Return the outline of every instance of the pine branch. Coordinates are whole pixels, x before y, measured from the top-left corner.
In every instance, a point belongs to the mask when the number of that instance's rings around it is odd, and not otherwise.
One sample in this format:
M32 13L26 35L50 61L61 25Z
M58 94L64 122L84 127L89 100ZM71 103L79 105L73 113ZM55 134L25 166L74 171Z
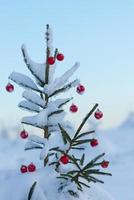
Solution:
M47 35L46 40L47 47L46 50L46 64L45 77L45 84L48 84L49 80L49 63L47 61L49 57L50 53L50 48L49 50L48 43L49 37L48 37L49 35L48 31L49 27L49 24L47 24L46 29L47 27L46 37Z
M28 200L32 200L32 196L34 192L36 184L38 183L36 182L34 182L30 189L28 196Z
M75 134L74 138L76 138L81 130L88 119L93 113L96 109L98 106L98 104L95 104L95 105L92 109L86 116L83 120L79 127L78 128Z
M79 140L75 141L72 145L73 147L79 145L90 142L92 140L90 139L86 139L84 140Z
M30 64L28 62L27 57L25 51L25 50L22 46L21 51L22 49L22 56L23 54L24 61L30 71L36 79L40 82L42 86L44 86L44 82L35 74L31 68Z
M59 124L58 124L61 131L62 137L65 144L66 144L68 141L71 146L71 139L69 135L63 127Z
M59 114L65 110L58 110L56 111L55 111L49 114L48 117L48 118L56 114Z
M55 60L58 53L58 49L56 47L54 55L54 58Z
M105 153L103 153L99 155L89 162L83 169L84 170L82 171L87 170L94 165L94 163L105 155Z
M24 124L36 127L44 130L44 127L40 127L39 125L35 124L33 124L26 122L21 121L22 124Z
M88 131L81 134L76 137L75 139L78 139L82 137L86 136L90 134L95 133L94 129L93 131Z
M55 91L51 94L50 93L49 98L58 94L64 92L69 89L75 84L78 82L78 79L75 80L66 85L62 88L59 89Z
M60 104L58 107L59 108L60 108L64 105L71 101L73 98L68 99L70 100L65 101L65 102Z
M29 111L39 113L39 110L32 108L31 108L26 105L22 105L20 102L18 105L19 108Z

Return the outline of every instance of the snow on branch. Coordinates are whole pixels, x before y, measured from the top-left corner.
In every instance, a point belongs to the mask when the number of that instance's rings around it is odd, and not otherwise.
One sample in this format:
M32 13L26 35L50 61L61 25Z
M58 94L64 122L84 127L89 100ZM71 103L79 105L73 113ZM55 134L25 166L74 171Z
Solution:
M63 122L59 121L59 122L66 131L72 133L74 132L74 127L67 121ZM60 128L59 128L58 124L50 124L52 125L48 125L48 128L50 132L60 132Z
M57 78L50 84L45 88L45 92L49 94L53 93L54 91L60 88L65 85L68 81L69 79L78 68L79 67L79 63L76 62L71 69L70 69L64 73L61 77Z
M53 35L52 30L49 25L47 25L46 38L45 36L46 40L48 49L49 47L49 49L51 53L53 49L52 45L53 39Z
M66 98L62 99L56 99L54 102L58 108L60 108L64 105L71 101L73 98Z
M36 135L30 135L29 140L29 141L36 142L37 143L45 146L48 141L46 138L42 138Z
M22 108L22 109L34 112L38 112L36 113L40 112L39 106L35 105L34 103L30 102L23 100L25 101L21 101L18 105L18 107Z
M42 99L41 96L40 96L34 92L29 90L27 90L23 92L22 96L29 101L43 108L45 107L45 102L46 104L45 100Z
M39 149L42 149L42 146L38 144L31 141L28 141L25 145L25 150Z
M80 81L81 80L78 79L74 80L74 81L69 83L62 88L59 89L54 91L54 92L49 95L49 97L51 97L59 94L60 93L65 92L70 89L70 88L75 87L78 85L79 85Z
M32 79L25 75L17 72L12 72L9 77L9 79L10 79L15 82L19 85L25 88L33 89L34 90L40 92L40 91Z
M38 200L36 199L41 200L47 200L46 196L43 191L39 185L37 185L37 182L34 182L34 183L30 189L28 196L28 200Z
M44 129L47 124L47 112L45 108L44 110L43 110L38 114L34 116L23 117L21 122L25 124L34 126L40 128Z
M37 81L39 85L43 87L45 83L45 67L46 67L45 63L40 64L33 61L32 60L29 56L27 52L27 50L24 44L23 44L21 48L23 54L24 60L25 61L26 65L32 74L33 74Z
M56 111L51 114L53 115L49 115L48 121L48 125L56 125L62 121L63 121L64 117L65 119L66 112L62 110L58 110L60 111L56 113Z
M40 158L42 160L46 158L48 154L49 150L49 144L47 139L46 138L42 138L38 136L34 135L31 135L28 140L28 141L25 145L25 150L31 150L36 148L37 149L41 149Z

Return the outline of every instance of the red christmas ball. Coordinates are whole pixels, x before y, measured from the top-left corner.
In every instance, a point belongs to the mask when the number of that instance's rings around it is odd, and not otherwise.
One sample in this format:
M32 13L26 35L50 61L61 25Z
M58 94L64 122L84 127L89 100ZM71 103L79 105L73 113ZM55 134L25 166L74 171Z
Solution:
M49 57L47 60L47 61L49 65L53 65L55 62L55 58L53 57Z
M107 168L109 165L109 161L105 161L105 159L101 164L102 169L103 168Z
M36 166L32 163L28 165L28 170L29 172L33 172L36 171Z
M56 57L58 61L60 61L64 60L64 55L60 53L58 53Z
M14 88L15 87L11 84L9 82L6 86L6 90L9 92L13 92Z
M23 165L22 165L20 169L21 173L26 173L28 171L27 166Z
M84 86L80 84L77 88L76 90L78 94L83 94L85 90L85 87Z
M24 130L20 132L20 136L22 139L26 139L28 136L28 132Z
M74 113L78 111L78 107L74 104L73 103L70 107L70 111Z
M93 139L90 141L90 145L93 147L97 146L99 144L97 139Z
M94 115L96 119L101 119L103 116L103 114L101 110L100 112L99 108L95 113Z
M67 164L69 161L69 157L66 155L62 155L64 156L61 156L60 160L63 164Z

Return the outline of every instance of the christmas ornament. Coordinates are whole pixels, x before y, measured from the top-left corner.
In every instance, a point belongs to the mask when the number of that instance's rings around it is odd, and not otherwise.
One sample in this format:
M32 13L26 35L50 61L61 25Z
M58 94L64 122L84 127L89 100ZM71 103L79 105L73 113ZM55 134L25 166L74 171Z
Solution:
M83 94L85 90L85 87L84 86L80 84L80 86L79 84L76 90L78 94Z
M60 160L63 164L67 164L69 161L69 157L67 155L63 155L60 159Z
M102 169L103 168L107 168L109 164L109 161L105 161L105 159L101 164Z
M99 108L95 113L94 115L96 119L101 119L103 116L103 114L101 110L100 112Z
M99 144L97 139L93 139L90 141L90 145L93 147L97 146Z
M33 172L36 171L36 166L32 163L28 165L28 170L29 172Z
M28 136L28 132L24 130L20 132L20 136L22 139L26 139Z
M14 88L15 87L11 84L9 82L6 86L6 90L9 92L13 92Z
M23 165L22 165L20 169L21 173L26 173L28 171L27 166Z
M60 61L64 60L64 55L60 53L58 53L56 58L57 58L58 61Z
M49 57L47 61L49 63L47 64L53 65L55 62L55 58L53 57Z
M70 107L70 111L74 113L78 111L78 107L74 104L73 103Z

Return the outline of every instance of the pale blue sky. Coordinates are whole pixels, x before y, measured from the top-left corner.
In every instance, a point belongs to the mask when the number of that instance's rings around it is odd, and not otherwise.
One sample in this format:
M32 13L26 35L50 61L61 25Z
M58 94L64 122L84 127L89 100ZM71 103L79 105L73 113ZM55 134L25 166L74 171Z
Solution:
M0 0L0 53L1 57L0 70L1 77L0 81L1 95L1 111L0 118L4 121L8 122L14 119L17 123L20 117L25 114L16 107L21 98L21 94L22 90L16 85L14 93L10 94L5 92L5 86L7 82L7 77L13 70L29 74L23 62L20 47L23 42L27 45L30 54L33 59L39 62L44 61L45 47L44 34L45 30L45 26L48 22L53 27L54 37L54 46L59 48L65 55L65 59L64 63L58 66L58 73L61 74L77 60L81 63L81 66L77 73L74 77L80 77L82 82L86 87L86 93L82 96L75 95L75 102L80 106L79 113L72 116L75 118L75 122L82 118L90 106L96 102L100 102L100 108L104 111L103 127L107 128L118 125L126 116L129 111L134 109L134 93L133 89L134 85L134 0L110 0L112 1L104 0L72 0L65 1L44 0L32 1L34 0L23 1L11 0L13 1ZM73 89L70 93L73 94Z

